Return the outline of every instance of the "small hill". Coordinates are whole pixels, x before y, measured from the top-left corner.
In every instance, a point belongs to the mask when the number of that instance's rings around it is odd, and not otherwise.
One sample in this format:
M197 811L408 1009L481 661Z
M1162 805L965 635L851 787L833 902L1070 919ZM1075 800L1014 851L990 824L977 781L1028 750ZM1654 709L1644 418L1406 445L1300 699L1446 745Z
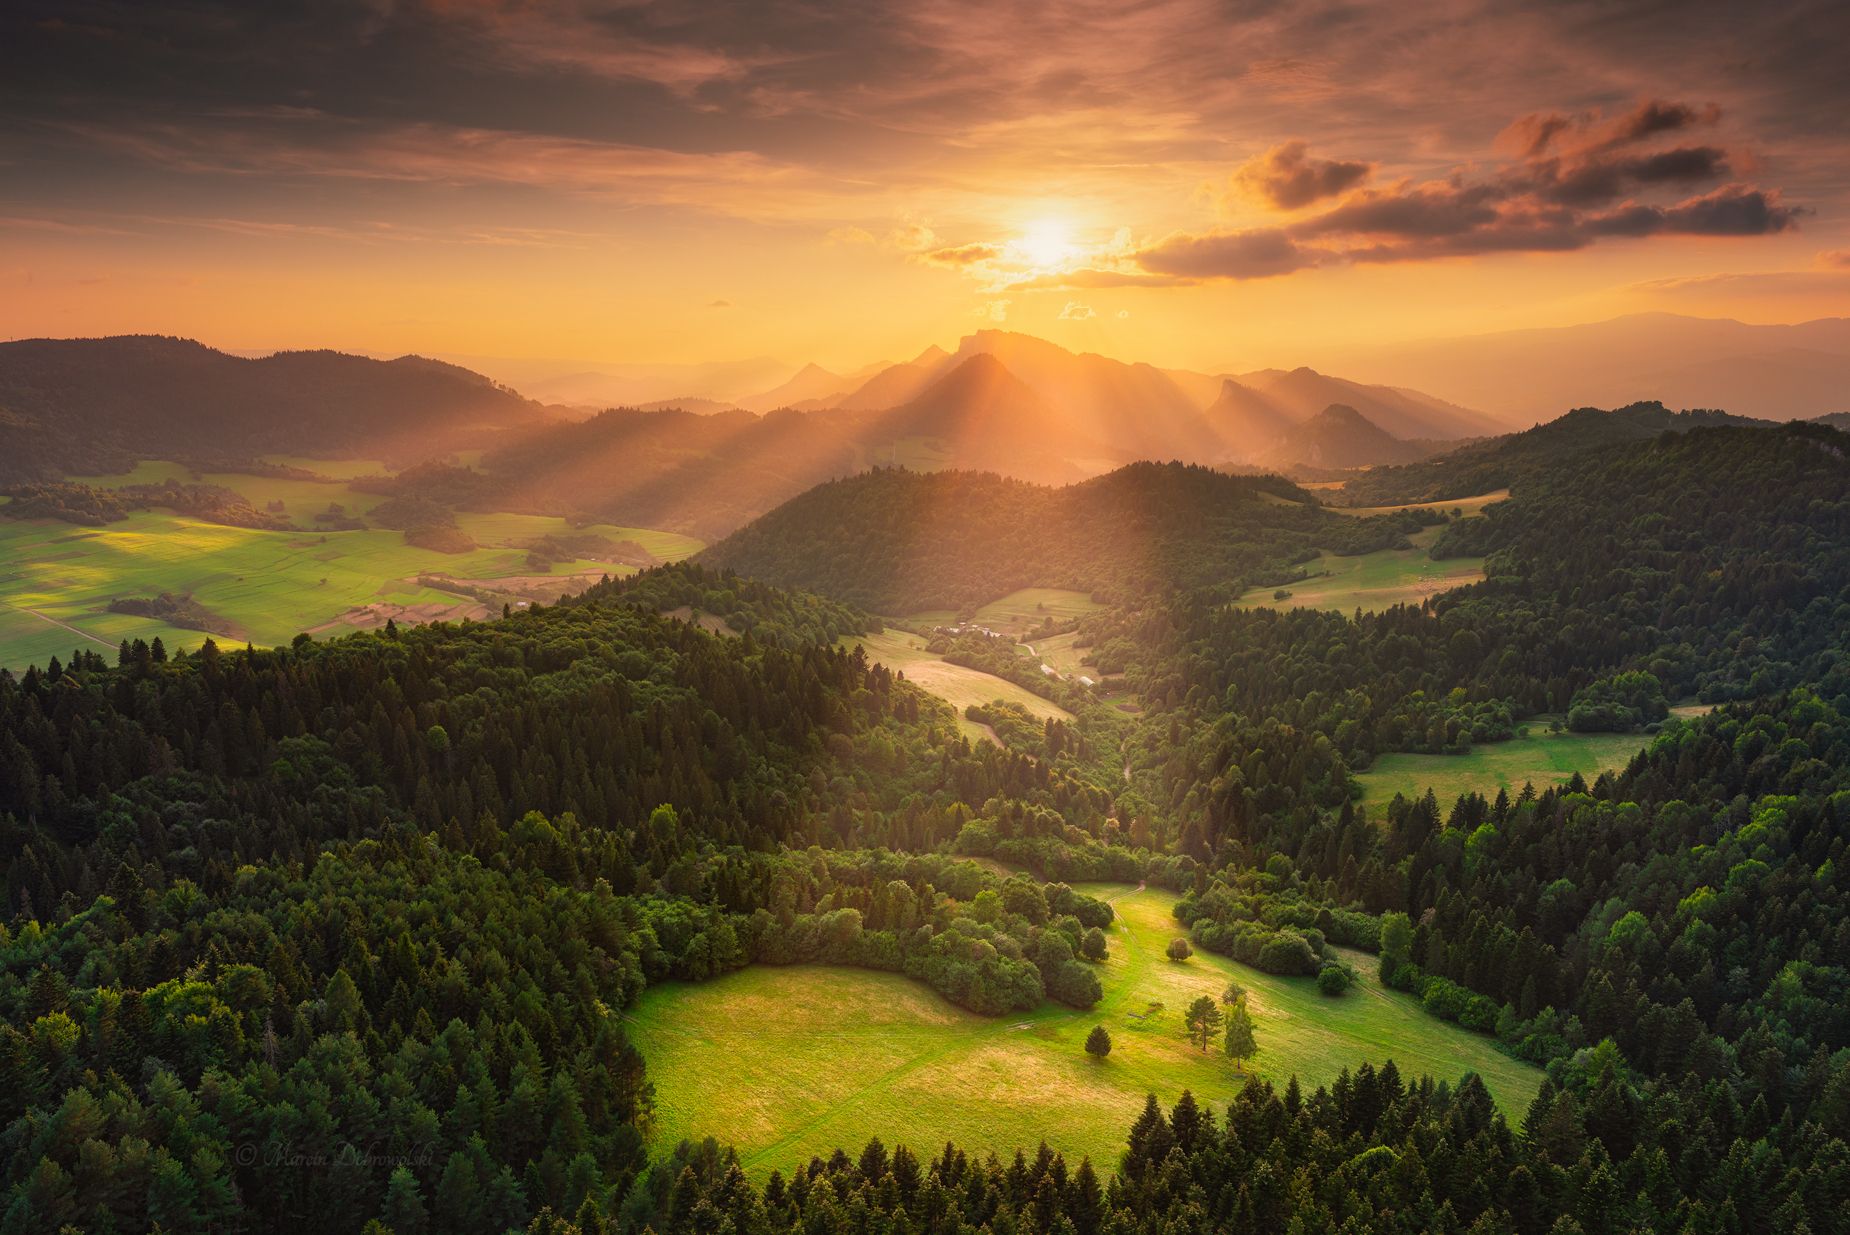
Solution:
M1296 425L1297 419L1284 411L1270 399L1232 378L1225 378L1222 383L1219 395L1202 414L1210 429L1234 458L1244 462L1256 459L1268 451Z
M1672 412L1659 403L1649 401L1610 411L1582 407L1534 428L1481 441L1429 459L1403 466L1378 468L1348 481L1340 492L1343 504L1362 506L1391 505L1462 498L1516 486L1543 467L1619 445L1707 426L1770 427L1769 422L1712 410Z
M949 605L975 605L1024 587L1053 587L1087 591L1100 599L1156 595L1178 587L1214 587L1232 594L1325 546L1360 551L1401 539L1383 520L1351 520L1318 508L1304 491L1276 477L1237 477L1188 464L1135 463L1083 483L1055 488L984 473L883 469L817 486L707 549L705 563L782 585L799 586L878 613L900 614Z
M1351 407L1389 435L1400 440L1423 439L1453 440L1483 436L1502 427L1483 415L1415 391L1386 386L1368 385L1327 375L1306 367L1289 370L1263 370L1242 375L1237 379L1295 420L1303 421L1332 405Z
M830 407L846 410L883 410L901 405L918 397L944 370L948 356L938 356L904 362L887 367L847 394L830 400L812 400L807 406L818 408Z
M802 406L808 404L824 405L831 399L846 393L851 387L848 378L810 362L785 382L762 393L739 400L737 405L752 412L767 412L781 408Z
M286 352L250 360L186 340L152 335L95 339L31 340L0 344L0 404L15 414L3 430L17 448L0 459L0 479L43 478L48 471L95 470L147 457L244 458L268 452L385 458L422 458L479 443L496 431L544 424L552 418L548 410L468 369L416 356L382 361L330 351Z
M1290 426L1254 462L1283 472L1298 468L1336 471L1412 462L1432 455L1437 448L1433 444L1402 441L1380 428L1354 407L1334 403L1302 423Z

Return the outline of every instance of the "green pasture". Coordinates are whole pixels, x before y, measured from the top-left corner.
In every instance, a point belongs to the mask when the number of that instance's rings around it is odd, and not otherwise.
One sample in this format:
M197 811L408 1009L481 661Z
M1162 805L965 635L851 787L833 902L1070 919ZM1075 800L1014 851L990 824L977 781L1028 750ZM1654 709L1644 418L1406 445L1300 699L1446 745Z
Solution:
M955 1007L922 985L897 975L852 969L751 967L702 984L668 984L648 990L627 1019L658 1095L654 1151L664 1152L681 1139L713 1136L738 1147L747 1171L757 1178L844 1146L852 1154L871 1137L912 1146L928 1157L949 1139L968 1151L1005 1155L1043 1140L1075 1160L1088 1155L1102 1171L1114 1171L1129 1127L1149 1092L1170 1104L1186 1089L1219 1109L1236 1094L1250 1072L1281 1084L1294 1073L1307 1088L1330 1083L1342 1068L1393 1059L1405 1077L1426 1073L1453 1083L1468 1071L1479 1073L1508 1117L1518 1118L1538 1089L1541 1072L1500 1053L1490 1040L1427 1015L1411 997L1380 986L1371 957L1353 956L1364 980L1342 998L1323 997L1310 978L1278 978L1203 952L1180 964L1163 956L1167 941L1182 931L1169 912L1176 898L1166 892L1114 886L1087 889L1112 900L1120 916L1110 934L1111 955L1102 967L1104 1000L1084 1013L1049 1003L1034 1012L988 1019ZM1261 1050L1244 1073L1216 1049L1204 1054L1183 1039L1183 1010L1197 995L1219 996L1231 979L1248 990ZM1083 1039L1100 1023L1112 1034L1113 1051L1101 1062L1083 1052Z

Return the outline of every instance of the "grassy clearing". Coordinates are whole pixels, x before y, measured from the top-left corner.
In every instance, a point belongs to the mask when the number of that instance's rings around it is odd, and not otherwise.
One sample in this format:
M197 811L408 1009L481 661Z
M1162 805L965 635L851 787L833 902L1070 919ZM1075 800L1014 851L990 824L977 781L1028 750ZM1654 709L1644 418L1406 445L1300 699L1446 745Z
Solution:
M1393 506L1355 507L1330 507L1331 512L1356 517L1364 517L1395 513L1404 510L1425 509L1443 512L1459 511L1462 518L1481 515L1487 505L1509 498L1508 488L1472 497Z
M701 985L671 984L649 990L628 1019L657 1091L658 1151L685 1137L712 1135L739 1147L747 1171L757 1178L843 1146L853 1153L872 1135L931 1153L948 1138L967 1150L1006 1154L1044 1139L1074 1160L1085 1154L1102 1170L1114 1170L1128 1128L1149 1092L1171 1102L1186 1088L1219 1107L1234 1095L1245 1080L1218 1051L1201 1054L1182 1038L1182 1011L1199 994L1218 996L1231 979L1249 990L1261 1050L1251 1071L1279 1082L1296 1073L1307 1087L1330 1082L1344 1066L1393 1058L1406 1076L1425 1072L1454 1081L1468 1071L1479 1072L1507 1115L1521 1112L1538 1089L1541 1072L1497 1052L1488 1040L1426 1015L1410 997L1384 989L1373 976L1372 958L1357 958L1366 980L1340 1000L1321 996L1312 980L1277 978L1204 953L1178 965L1163 957L1163 945L1179 932L1167 892L1114 887L1089 889L1112 899L1120 914L1102 973L1106 997L1086 1013L1049 1004L1032 1014L991 1019L965 1012L903 977L857 970L753 967ZM1096 1062L1081 1047L1095 1024L1105 1024L1115 1043L1108 1059Z
M1447 807L1461 795L1474 791L1493 798L1499 789L1507 789L1514 797L1525 783L1533 783L1538 790L1568 780L1576 771L1590 782L1602 772L1620 770L1653 739L1647 734L1548 734L1546 716L1531 720L1519 736L1509 741L1477 745L1463 755L1391 754L1378 756L1370 768L1356 777L1363 787L1363 803L1379 812L1399 793L1412 798L1431 788L1442 807ZM1673 709L1674 714L1693 717L1709 710L1707 705L1685 705Z
M1383 550L1356 556L1340 556L1326 552L1306 567L1313 577L1283 586L1289 596L1276 600L1274 587L1252 589L1237 603L1272 608L1312 608L1345 613L1382 611L1399 604L1417 604L1443 591L1483 580L1484 558L1430 559L1427 551L1441 529L1432 527L1410 538L1414 547L1402 550Z
M136 512L123 522L92 529L55 521L0 521L0 666L18 669L88 641L113 647L122 639L161 637L170 647L196 647L205 634L106 610L111 599L168 592L192 594L202 606L235 626L234 639L267 645L287 642L303 629L334 633L383 623L387 615L402 621L485 616L491 611L465 597L416 584L419 575L438 575L542 598L586 585L605 573L626 574L628 568L586 560L558 564L547 575L535 576L519 543L542 536L580 531L638 543L664 561L685 558L702 547L699 541L672 533L601 525L575 530L560 518L503 514L461 514L457 520L481 547L466 554L445 554L408 545L394 530L273 532L220 526L161 510ZM304 527L332 501L358 513L383 500L345 484L213 473L204 480L236 490L260 509L280 500L288 517ZM190 480L192 474L172 463L143 462L132 472L88 481L113 486L169 479ZM288 462L317 471L323 461L291 458Z
M843 647L864 646L870 659L905 674L908 681L947 702L957 713L960 730L973 740L995 739L988 727L970 721L962 714L970 704L988 704L999 698L1022 706L1038 719L1073 720L1071 714L1059 706L1011 682L977 670L950 664L925 649L925 639L907 632L891 629L877 635L848 636L839 641Z
M1064 623L1101 611L1104 606L1094 602L1089 594L1076 591L1046 588L1025 588L980 607L974 615L978 623L1004 633L1018 634L1033 630L1049 618L1058 623Z

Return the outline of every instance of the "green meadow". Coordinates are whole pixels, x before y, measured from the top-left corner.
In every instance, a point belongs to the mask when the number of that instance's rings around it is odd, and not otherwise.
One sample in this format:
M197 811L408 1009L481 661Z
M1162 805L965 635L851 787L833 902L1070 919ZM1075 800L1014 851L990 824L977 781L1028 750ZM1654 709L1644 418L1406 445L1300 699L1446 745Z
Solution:
M1130 1124L1151 1092L1167 1104L1186 1090L1220 1107L1254 1074L1281 1084L1295 1074L1307 1088L1329 1083L1344 1067L1393 1059L1406 1077L1426 1073L1453 1083L1468 1071L1480 1074L1506 1115L1518 1115L1537 1092L1542 1073L1499 1052L1489 1039L1428 1016L1411 997L1380 986L1371 957L1352 956L1364 979L1344 997L1323 997L1311 979L1275 977L1204 952L1178 964L1163 956L1166 943L1181 932L1168 892L1113 886L1086 889L1112 901L1120 916L1112 928L1101 1004L1083 1013L1048 1002L1031 1014L986 1018L955 1007L922 985L897 975L850 969L754 966L702 984L672 983L648 990L627 1019L658 1095L654 1150L708 1135L737 1146L747 1171L756 1178L846 1146L851 1155L872 1136L931 1154L948 1139L969 1151L1004 1154L1045 1141L1074 1160L1088 1155L1101 1170L1113 1171ZM1244 1073L1215 1048L1203 1054L1183 1038L1183 1009L1197 995L1219 996L1231 980L1248 990L1260 1049ZM1109 1058L1097 1061L1082 1050L1087 1032L1102 1023L1114 1041Z
M949 704L957 713L957 724L968 738L996 740L989 728L963 717L964 709L972 704L985 705L999 699L1019 704L1038 719L1072 720L1071 712L1009 681L981 671L949 663L925 649L926 639L908 632L890 628L880 634L847 636L839 641L842 647L864 646L869 659L905 674L908 681Z
M1465 754L1386 754L1377 757L1369 769L1354 777L1363 787L1362 803L1379 811L1398 794L1416 798L1431 788L1443 808L1467 792L1478 792L1491 799L1502 788L1514 796L1528 783L1540 790L1567 781L1577 772L1590 782L1604 771L1619 771L1653 739L1644 733L1548 733L1546 716L1534 718L1511 740L1475 745ZM1686 705L1671 709L1676 716L1694 716L1709 710L1705 705Z
M1389 549L1348 557L1325 552L1305 567L1312 577L1282 586L1288 594L1283 600L1276 597L1277 587L1254 588L1241 598L1240 604L1273 608L1311 608L1345 613L1382 611L1400 604L1419 604L1435 594L1484 579L1483 558L1431 559L1426 552L1439 529L1429 529L1412 538L1411 549Z
M623 574L628 568L585 560L555 564L549 576L535 576L519 543L549 534L580 531L636 542L662 560L680 560L699 550L702 542L673 533L600 525L575 530L560 518L502 513L457 515L458 524L479 544L477 550L451 555L408 545L400 532L384 529L327 532L314 528L313 516L334 503L361 514L384 499L354 490L343 480L324 482L210 472L196 479L234 489L260 510L280 501L287 516L305 530L284 532L228 527L161 510L137 511L124 521L92 528L57 521L0 519L0 666L17 669L83 645L113 650L122 639L161 637L170 647L195 647L206 634L107 610L112 599L184 593L235 628L231 639L266 645L285 643L304 630L335 634L380 623L403 610L402 621L461 615L471 608L467 597L417 584L423 574L495 586L567 589L604 573ZM72 478L101 487L196 478L189 470L168 461L146 461L124 475ZM333 469L348 476L378 473L377 463L278 459L327 474Z
M1305 567L1311 577L1282 587L1290 595L1278 600L1276 586L1251 589L1238 603L1273 608L1311 608L1346 613L1379 612L1400 604L1419 604L1435 594L1484 579L1483 558L1430 559L1428 551L1443 529L1435 525L1410 537L1411 549L1383 551L1344 557L1326 552ZM1328 508L1332 513L1357 517L1387 514L1410 509L1429 509L1472 517L1481 515L1485 507L1508 497L1507 489L1468 498L1392 507Z

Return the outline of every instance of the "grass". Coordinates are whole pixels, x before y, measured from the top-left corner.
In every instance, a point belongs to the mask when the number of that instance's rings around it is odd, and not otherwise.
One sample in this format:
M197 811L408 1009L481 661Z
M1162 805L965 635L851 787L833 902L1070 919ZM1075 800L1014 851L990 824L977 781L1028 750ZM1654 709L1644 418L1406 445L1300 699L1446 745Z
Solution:
M1427 1015L1411 997L1380 987L1371 958L1355 957L1365 980L1341 999L1321 996L1311 979L1275 977L1205 953L1177 965L1162 955L1166 941L1180 933L1167 892L1114 887L1089 889L1112 899L1120 915L1102 971L1105 999L1084 1013L1049 1003L1029 1014L988 1019L956 1008L920 984L896 975L849 969L752 967L703 984L668 984L648 990L628 1019L657 1092L656 1152L706 1134L734 1144L753 1177L789 1168L841 1146L853 1154L872 1136L931 1154L949 1138L966 1150L1002 1155L1046 1141L1074 1161L1088 1155L1101 1170L1114 1170L1130 1124L1150 1092L1168 1104L1189 1088L1199 1099L1223 1107L1245 1080L1217 1049L1203 1055L1182 1038L1182 1011L1199 994L1218 996L1231 979L1248 989L1260 1047L1250 1071L1279 1083L1295 1073L1307 1088L1329 1083L1343 1067L1394 1059L1405 1077L1425 1072L1454 1082L1468 1070L1480 1073L1506 1115L1517 1116L1535 1095L1542 1073L1498 1052L1489 1040ZM1096 1024L1105 1024L1115 1044L1107 1060L1093 1060L1081 1045Z
M1076 591L1046 588L1024 588L983 606L973 615L977 623L1004 633L1020 634L1032 631L1048 618L1057 623L1064 623L1101 611L1104 606L1094 602L1089 594Z
M1463 518L1481 515L1487 505L1509 498L1508 488L1472 497L1393 506L1351 507L1332 506L1328 508L1334 513L1358 517L1366 517L1394 513L1405 510L1424 509L1446 512L1458 510Z
M143 618L107 612L114 598L184 592L237 629L233 639L268 645L287 642L299 632L336 623L334 634L370 621L347 622L358 607L375 604L461 614L462 597L416 584L423 573L487 583L534 577L517 542L549 534L582 531L639 543L665 561L682 559L701 548L701 542L674 533L600 525L575 530L560 518L505 514L460 514L457 521L482 547L465 554L445 554L408 545L392 530L275 532L226 527L160 510L134 512L127 520L95 529L46 520L0 522L0 666L18 669L54 654L64 658L79 642L113 649L121 639L161 637L170 647L195 647L207 636ZM237 490L260 509L281 500L286 514L304 527L332 501L361 512L383 499L337 484L231 474L211 474L205 480ZM577 581L629 570L588 560L556 564L550 582L506 584L511 590L568 589ZM94 483L118 485L190 477L185 469L159 461L140 463L133 473L90 479ZM321 460L289 459L293 465L324 471Z
M1653 739L1647 734L1587 734L1546 732L1547 716L1530 721L1525 731L1509 741L1474 745L1468 753L1458 755L1388 754L1378 756L1368 770L1355 776L1363 788L1363 804L1383 809L1398 792L1410 798L1423 795L1430 786L1443 810L1468 791L1493 798L1499 789L1507 789L1513 798L1525 783L1532 783L1539 789L1568 780L1576 771L1590 782L1602 772L1620 770ZM1672 709L1677 715L1692 716L1708 710L1699 704Z
M1070 721L1074 718L1065 709L1009 681L981 671L951 664L925 650L925 639L908 632L891 629L877 635L845 636L839 643L844 647L864 646L869 659L905 674L908 681L948 703L956 712L960 731L974 740L996 740L989 728L966 719L963 712L971 704L985 705L999 699L1019 704L1040 720L1055 719Z
M1313 577L1282 586L1290 594L1282 600L1275 598L1276 586L1251 589L1238 603L1273 608L1312 608L1345 613L1382 611L1399 604L1418 604L1439 593L1484 579L1484 559L1475 557L1433 561L1427 551L1441 529L1434 527L1409 538L1414 546L1409 549L1388 549L1355 556L1340 556L1326 552L1306 567Z

